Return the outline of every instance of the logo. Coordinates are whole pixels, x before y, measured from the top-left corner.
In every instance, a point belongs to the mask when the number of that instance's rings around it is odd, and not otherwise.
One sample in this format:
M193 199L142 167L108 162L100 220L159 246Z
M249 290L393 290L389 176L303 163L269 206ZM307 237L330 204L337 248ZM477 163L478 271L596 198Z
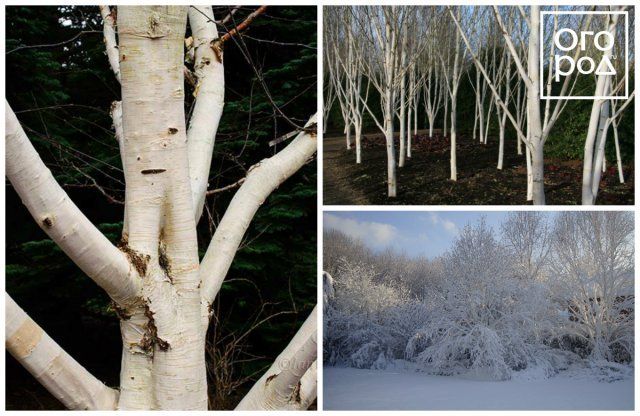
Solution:
M540 72L541 76L540 95L541 99L627 99L629 94L628 63L628 11L542 11L540 30ZM588 77L592 78L606 75L614 77L616 85L623 81L622 87L604 95L586 95L587 91L583 91L577 95L558 95L566 77ZM592 26L602 29L598 31L592 30L579 30L580 19L592 14ZM615 37L606 27L608 19L617 19ZM551 91L547 90L549 82L551 86Z

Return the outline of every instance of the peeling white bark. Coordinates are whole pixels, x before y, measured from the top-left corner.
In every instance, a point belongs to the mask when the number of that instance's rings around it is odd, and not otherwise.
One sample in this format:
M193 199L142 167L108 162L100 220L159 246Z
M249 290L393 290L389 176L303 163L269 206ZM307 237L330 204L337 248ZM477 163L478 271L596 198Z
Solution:
M125 343L119 409L207 410L207 390L204 354L204 328L207 321L206 309L200 300L196 230L190 182L184 105L183 50L188 8L169 6L122 7L119 12L123 125L125 157L126 201L128 233L128 249L145 262L141 302L128 312L132 317L120 322ZM161 256L171 267L163 269ZM130 372L140 372L143 376L139 379ZM149 371L151 377L143 377Z

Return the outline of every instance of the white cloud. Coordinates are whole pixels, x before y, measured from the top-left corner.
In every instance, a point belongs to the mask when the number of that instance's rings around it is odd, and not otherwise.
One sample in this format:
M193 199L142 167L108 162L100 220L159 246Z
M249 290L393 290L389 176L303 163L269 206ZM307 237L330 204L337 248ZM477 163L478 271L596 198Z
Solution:
M370 245L378 247L382 247L390 244L399 237L398 229L393 225L378 222L360 221L352 219L340 217L329 213L324 213L324 227L328 229L335 229L340 231L351 237L359 239Z
M429 218L433 225L442 227L446 231L451 234L454 235L458 234L459 231L457 225L453 222L447 219L443 218L435 212L431 212Z

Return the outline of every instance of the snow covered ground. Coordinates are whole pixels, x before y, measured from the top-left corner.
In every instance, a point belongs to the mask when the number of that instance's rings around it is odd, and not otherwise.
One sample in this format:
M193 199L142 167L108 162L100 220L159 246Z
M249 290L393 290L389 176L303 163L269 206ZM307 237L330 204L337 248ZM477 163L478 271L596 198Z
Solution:
M479 381L467 379L462 377L436 376L413 372L389 370L364 370L352 368L324 367L324 409L329 410L633 410L634 395L633 377L609 383L572 373L560 374L555 377L547 379L528 379L524 377L505 381Z

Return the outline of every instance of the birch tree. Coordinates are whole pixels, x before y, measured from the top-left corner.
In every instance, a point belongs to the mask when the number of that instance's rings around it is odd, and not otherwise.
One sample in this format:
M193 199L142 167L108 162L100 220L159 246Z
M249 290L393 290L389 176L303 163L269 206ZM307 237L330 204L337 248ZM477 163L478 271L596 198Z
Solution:
M578 213L564 212L559 214L555 226L552 255L552 271L563 284L564 294L569 306L569 310L573 318L570 328L571 333L589 345L591 359L616 361L615 354L621 352L633 356L634 341L633 337L634 315L634 246L633 241L634 229L632 212L588 212Z
M515 265L514 269L517 276L526 280L535 280L541 278L548 261L548 257L551 246L550 227L545 218L540 212L526 211L511 212L506 220L501 226L503 238L506 246L513 256Z
M327 61L334 67L330 71L335 75L330 78L334 90L342 96L341 108L351 124L354 128L355 136L356 164L361 163L361 146L364 109L361 99L365 102L368 100L370 83L367 79L365 90L363 92L363 75L360 69L361 53L360 40L354 33L352 13L347 9L342 11L339 6L325 9L325 44ZM351 143L350 132L347 132L347 141Z
M465 49L461 50L461 41L459 31L449 32L446 35L449 43L440 57L445 77L445 85L449 96L450 106L449 113L451 118L450 129L450 141L451 145L450 156L450 179L457 182L457 161L456 148L457 132L456 128L457 106L457 95L461 79L463 73L462 66L464 61ZM461 8L456 8L457 19L461 20Z
M396 165L396 154L394 142L394 129L395 109L400 81L407 69L400 66L400 55L401 29L410 11L406 8L397 6L379 7L363 7L351 8L350 12L354 14L362 43L363 52L360 56L360 64L365 76L379 94L382 117L372 110L366 101L360 96L360 101L378 127L385 136L387 155L387 191L389 197L395 197L397 193Z
M489 74L487 67L479 59L477 49L472 45L459 17L449 7L449 13L459 31L476 67L483 75L497 103L505 113L515 129L520 139L526 145L531 162L531 197L535 205L545 205L544 182L544 145L560 115L566 106L567 99L555 99L553 107L548 99L545 105L543 114L540 96L541 82L540 61L541 57L540 46L540 6L530 6L528 12L518 5L518 10L528 29L526 40L524 34L518 34L515 25L509 26L503 18L503 11L497 6L493 6L493 12L496 22L502 33L505 44L517 69L520 78L526 89L527 103L527 131L523 131L512 112L500 97L496 84ZM561 84L558 96L565 97L571 94L575 85L576 77L565 76ZM579 27L584 28L589 27L591 15L581 20ZM577 47L572 57L575 62L580 54L581 50ZM520 55L516 42L521 38L518 44L522 44L522 51L526 50L526 54ZM547 77L545 87L549 92L551 88L551 77ZM506 7L506 13L513 13L515 7ZM546 62L554 55L553 47ZM557 29L557 23L553 27Z
M431 34L432 30L431 28L426 36L428 44L425 50L423 59L419 62L426 74L423 78L423 84L422 88L424 105L427 118L429 132L428 137L433 138L433 130L437 116L443 105L444 86L442 70L438 60L436 57L435 49L438 45L438 38ZM446 121L446 112L444 117Z
M597 98L593 100L585 142L582 185L582 205L595 205L602 170L604 166L604 151L606 143L608 130L611 125L620 115L633 99L635 93L632 93L628 99L623 101L622 105L613 112L611 110L611 99ZM610 62L614 53L621 54L626 52L615 50L615 40L618 36L618 26L619 14L607 14L603 32L608 34L604 42L602 56L602 63L606 61ZM606 73L597 75L594 96L601 97L618 95L626 80L616 80L613 75L607 74L606 68L598 68ZM622 170L620 160L619 144L616 137L616 150L618 162L619 176L622 177ZM613 12L626 10L626 6L608 8ZM618 68L617 73L623 73L625 68ZM617 138L617 129L614 128L614 133Z
M116 247L89 221L57 183L36 152L8 103L5 107L6 176L39 226L112 300L119 317L123 348L119 389L108 388L73 359L6 294L6 344L7 350L70 410L207 410L205 340L213 303L253 216L270 193L314 156L316 149L315 115L311 116L286 148L253 166L231 201L201 262L199 258L196 225L202 213L217 126L223 109L224 91L223 44L264 10L263 5L233 30L219 37L211 6L119 6L117 15L106 6L100 11L105 21L105 37L110 65L121 83L122 102L114 105L113 115L126 181L124 226L121 243ZM239 405L240 409L304 409L315 399L316 316L314 311L275 363L257 383ZM187 20L192 28L197 98L187 127L184 108L184 49ZM295 368L284 368L283 361L295 363ZM111 56L117 50L118 60Z

